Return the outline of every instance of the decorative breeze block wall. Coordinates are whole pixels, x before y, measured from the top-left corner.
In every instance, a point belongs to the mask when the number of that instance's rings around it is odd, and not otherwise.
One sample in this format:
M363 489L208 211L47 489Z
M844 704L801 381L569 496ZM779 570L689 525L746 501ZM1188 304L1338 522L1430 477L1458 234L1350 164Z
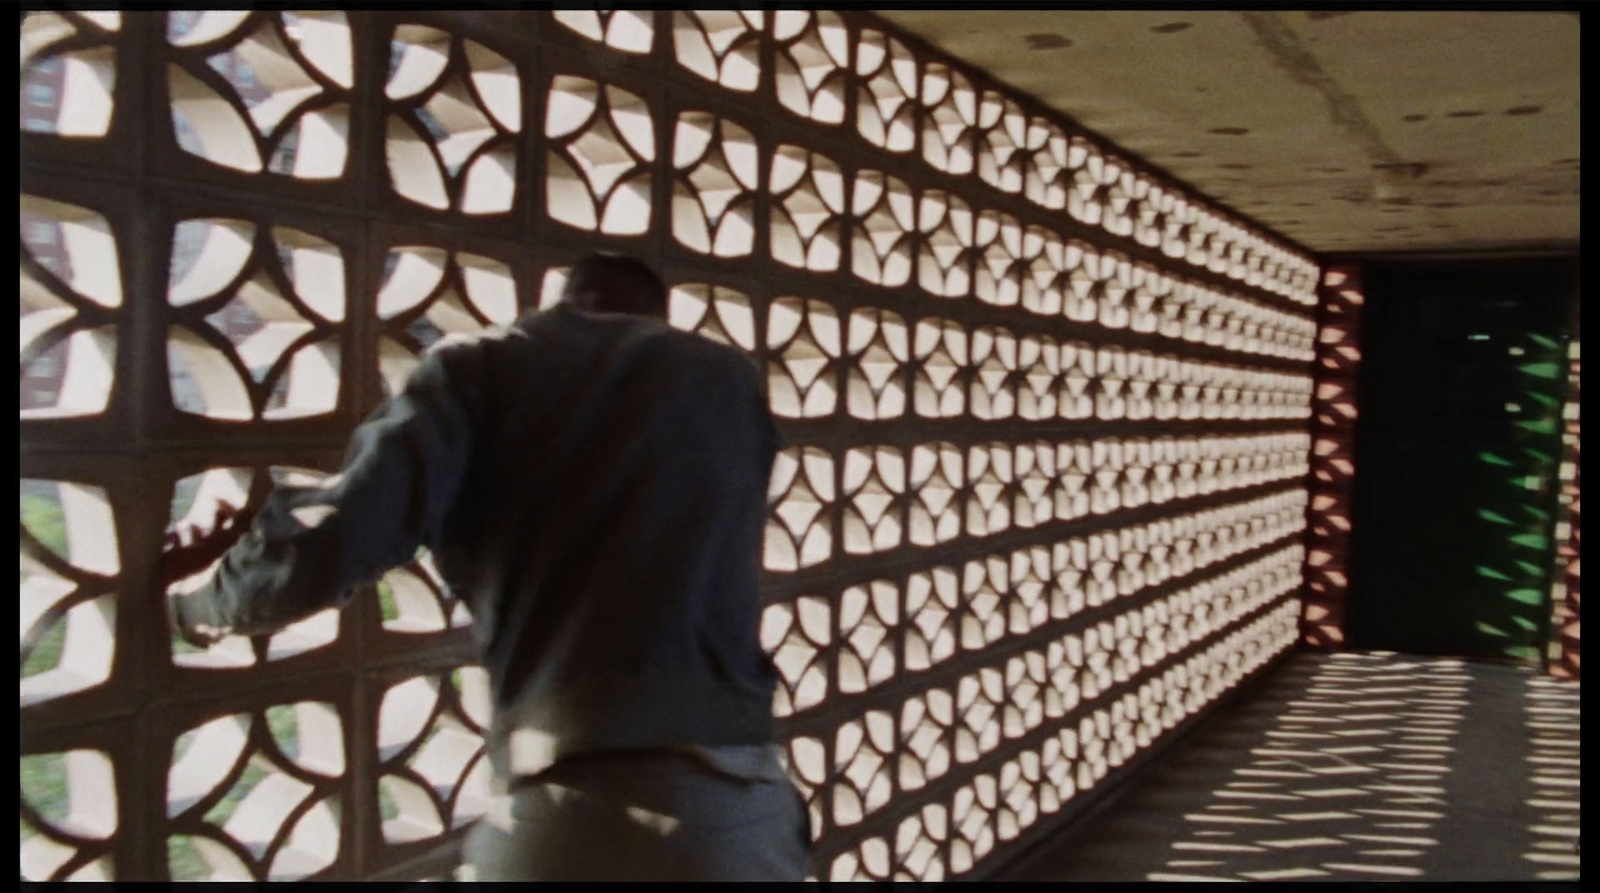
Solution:
M1306 607L1303 623L1303 641L1312 648L1337 649L1344 645L1344 624L1349 585L1349 559L1351 544L1351 504L1355 476L1354 447L1358 408L1357 391L1361 356L1359 338L1364 296L1360 265L1350 264L1324 269L1321 283L1314 406L1311 505L1309 520Z
M1318 267L1302 253L1124 157L1117 149L864 13L571 12L40 12L21 23L21 874L27 878L416 879L451 873L462 832L486 809L484 673L472 666L467 615L447 598L425 552L338 613L325 612L277 634L196 651L169 637L154 576L164 528L223 499L258 502L274 480L315 478L335 470L352 427L403 382L425 349L551 303L572 261L596 248L631 252L658 266L672 287L671 322L744 349L762 369L787 443L771 479L762 636L783 674L775 705L790 771L808 798L824 878L976 878L1075 814L1213 702L1297 641L1311 445Z
M1580 603L1580 346L1579 330L1575 327L1568 349L1568 389L1563 411L1563 454L1559 472L1561 517L1555 528L1556 560L1552 590L1552 626L1548 659L1549 672L1557 678L1577 680L1581 678Z

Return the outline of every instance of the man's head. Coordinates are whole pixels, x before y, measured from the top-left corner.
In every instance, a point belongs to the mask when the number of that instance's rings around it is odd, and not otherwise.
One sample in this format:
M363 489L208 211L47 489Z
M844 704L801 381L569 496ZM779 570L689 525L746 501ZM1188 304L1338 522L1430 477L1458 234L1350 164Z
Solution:
M668 311L668 296L663 280L646 264L635 258L622 255L595 253L586 257L573 267L561 296L561 301L577 309L592 312L617 313L666 319Z

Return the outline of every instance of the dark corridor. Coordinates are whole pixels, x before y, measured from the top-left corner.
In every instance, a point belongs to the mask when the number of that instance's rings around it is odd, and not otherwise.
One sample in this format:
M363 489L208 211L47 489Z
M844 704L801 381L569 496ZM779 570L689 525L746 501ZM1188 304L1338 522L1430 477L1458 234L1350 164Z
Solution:
M1351 648L1535 662L1549 638L1550 591L1568 346L1575 307L1576 275L1571 261L1373 264L1368 267L1356 464L1348 636Z

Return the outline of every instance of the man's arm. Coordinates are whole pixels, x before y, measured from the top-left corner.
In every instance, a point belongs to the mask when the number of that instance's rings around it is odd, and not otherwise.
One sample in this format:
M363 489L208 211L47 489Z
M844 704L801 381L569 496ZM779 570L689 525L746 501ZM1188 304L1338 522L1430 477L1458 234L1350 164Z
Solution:
M334 605L343 606L350 588L376 581L382 573L411 559L419 546L437 542L440 529L459 494L470 463L474 437L477 376L463 370L463 364L481 358L481 345L468 344L431 351L411 376L404 391L380 407L354 432L341 472L321 487L278 487L267 497L251 528L223 557L214 578L196 592L171 597L168 610L179 633L194 644L208 644L228 634L268 634ZM182 564L174 553L171 565Z

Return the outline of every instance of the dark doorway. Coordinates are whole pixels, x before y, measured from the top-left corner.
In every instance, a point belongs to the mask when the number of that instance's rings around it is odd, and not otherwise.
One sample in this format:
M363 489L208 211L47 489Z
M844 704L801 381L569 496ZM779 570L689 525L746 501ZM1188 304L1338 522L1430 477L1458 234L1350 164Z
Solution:
M1529 260L1438 263L1377 262L1366 267L1351 563L1347 640L1353 648L1534 662L1541 658L1549 632L1549 599L1569 334L1577 291L1575 262Z

